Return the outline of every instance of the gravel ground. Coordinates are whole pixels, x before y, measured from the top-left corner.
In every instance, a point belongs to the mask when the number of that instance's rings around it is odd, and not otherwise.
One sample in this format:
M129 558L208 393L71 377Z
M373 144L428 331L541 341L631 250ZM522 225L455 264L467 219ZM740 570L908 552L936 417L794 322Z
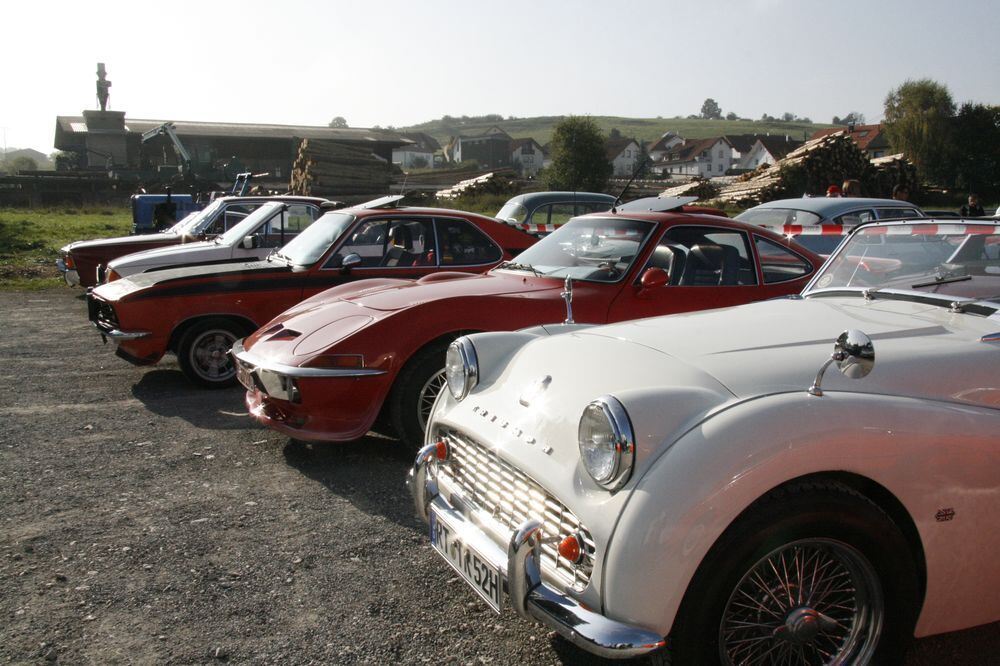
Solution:
M527 663L604 664L536 626L511 616L497 617L430 551L423 524L415 519L402 481L410 459L393 440L372 436L353 444L309 445L255 426L245 414L241 390L205 391L191 388L171 359L152 369L135 368L112 355L86 321L86 306L78 290L0 293L0 503L0 661L86 663ZM995 663L1000 650L1000 623L915 643L907 665Z

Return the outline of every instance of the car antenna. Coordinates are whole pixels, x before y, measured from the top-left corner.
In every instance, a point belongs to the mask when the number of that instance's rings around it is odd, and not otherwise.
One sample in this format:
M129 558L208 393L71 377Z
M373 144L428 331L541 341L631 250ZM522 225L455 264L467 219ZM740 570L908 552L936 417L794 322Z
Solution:
M649 161L648 155L645 155L643 159L639 163L636 168L631 177L615 200L610 210L613 213L617 213L616 209L626 192L633 182L644 169Z

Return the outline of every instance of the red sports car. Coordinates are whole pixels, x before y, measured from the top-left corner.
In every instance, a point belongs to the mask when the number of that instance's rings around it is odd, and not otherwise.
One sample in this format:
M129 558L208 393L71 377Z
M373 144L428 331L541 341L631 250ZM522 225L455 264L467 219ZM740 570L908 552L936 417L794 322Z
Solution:
M416 280L369 280L333 288L294 306L233 347L240 381L248 388L246 401L252 415L265 425L296 438L312 440L354 440L368 431L380 416L408 445L419 445L429 410L444 380L445 349L456 336L471 332L511 330L567 320L566 283L570 278L572 318L581 323L605 323L658 315L727 306L799 292L822 262L822 258L773 232L715 215L679 213L681 201L636 201L609 212L577 217L521 254L484 275L440 273Z
M443 270L480 273L514 257L538 239L492 218L454 210L396 207L400 197L388 197L359 207L328 212L283 247L261 261L170 269L133 275L99 286L88 294L89 316L101 334L117 343L117 355L137 365L155 365L168 350L176 353L183 371L192 381L211 388L235 384L235 367L228 353L233 343L297 302L336 285L368 278L421 278Z

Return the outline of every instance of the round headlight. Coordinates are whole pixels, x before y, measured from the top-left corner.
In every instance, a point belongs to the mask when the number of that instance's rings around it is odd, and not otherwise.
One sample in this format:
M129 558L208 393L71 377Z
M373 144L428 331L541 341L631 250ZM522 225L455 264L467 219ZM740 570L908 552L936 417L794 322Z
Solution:
M635 447L635 441L629 418L624 408L617 399L609 395L594 400L584 410L579 423L578 436L580 453L585 468L595 481L603 487L612 491L619 490L628 480L632 470Z
M446 379L449 389L454 398L459 401L463 400L475 386L478 380L478 361L473 344L465 337L461 337L451 343L446 354L446 365L445 369Z

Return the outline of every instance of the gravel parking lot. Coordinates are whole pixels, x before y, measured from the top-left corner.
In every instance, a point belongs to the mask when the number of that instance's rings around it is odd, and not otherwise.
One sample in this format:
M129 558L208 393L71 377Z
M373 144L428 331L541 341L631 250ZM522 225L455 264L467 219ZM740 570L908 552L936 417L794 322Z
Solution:
M421 523L415 519L402 481L410 459L393 440L372 436L354 444L305 445L254 425L245 415L241 390L207 391L191 388L172 361L150 369L133 368L104 347L86 319L86 306L78 290L0 293L0 500L0 662L284 663L601 663L542 629L508 615L498 619L431 551ZM1000 651L1000 623L917 642L907 664L993 664Z

